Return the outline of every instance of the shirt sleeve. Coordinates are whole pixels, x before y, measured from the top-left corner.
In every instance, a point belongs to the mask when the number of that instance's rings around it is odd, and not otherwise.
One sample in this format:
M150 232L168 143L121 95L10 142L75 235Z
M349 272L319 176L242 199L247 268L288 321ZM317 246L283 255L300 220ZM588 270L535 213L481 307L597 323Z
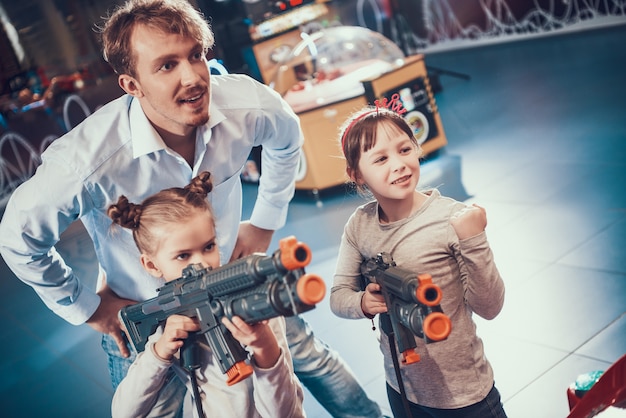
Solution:
M505 290L504 282L495 264L493 254L487 240L485 231L473 237L458 242L463 262L461 269L461 276L464 284L466 301L475 313L488 320L496 317L503 307Z
M255 407L261 416L269 418L278 417L291 417L295 418L304 417L303 406L303 389L293 370L293 366L286 338L285 318L279 317L270 320L270 324L276 336L281 352L278 360L272 368L262 369L255 365L254 382L254 393Z
M14 191L7 205L0 227L0 251L4 260L19 279L33 288L49 309L72 324L77 325L85 322L96 310L101 300L93 290L83 286L78 278L56 250L54 246L59 240L63 231L83 213L93 207L88 193L69 167L63 162L50 157L37 170L33 176Z
M260 125L255 143L262 146L261 159L261 174L256 202L251 215L250 222L254 225L263 229L276 230L283 226L286 221L288 205L295 192L295 179L301 153L301 147L304 140L298 117L280 95L266 86L260 85L261 93L265 111L263 121Z
M117 387L113 397L111 409L112 418L126 418L145 417L150 413L158 398L159 392L166 382L167 377L177 379L176 375L167 373L172 365L172 361L165 361L159 358L154 352L154 343L163 334L160 326L155 333L149 338L145 351L139 354L129 369L127 374Z
M362 288L360 268L362 256L353 240L350 238L351 218L346 225L341 240L333 284L330 296L330 307L332 312L337 316L349 319L367 318L361 307L361 301L364 292Z

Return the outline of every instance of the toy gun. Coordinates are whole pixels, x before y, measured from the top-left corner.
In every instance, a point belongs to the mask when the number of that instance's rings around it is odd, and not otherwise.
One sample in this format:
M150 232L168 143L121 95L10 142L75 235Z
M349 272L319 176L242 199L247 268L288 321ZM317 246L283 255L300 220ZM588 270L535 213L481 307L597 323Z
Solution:
M388 310L386 314L381 315L381 328L389 335L392 331L395 336L398 348L403 355L403 362L409 364L420 361L420 356L415 351L416 345L414 336L422 338L428 343L445 340L451 332L451 322L448 316L444 314L439 304L442 297L440 288L432 282L432 277L428 274L417 274L397 267L390 254L386 253L380 253L375 257L363 261L361 265L361 272L364 277L371 280L380 285Z
M124 307L119 313L119 317L125 326L131 343L137 352L143 351L148 338L170 315L177 314L198 318L200 325L198 336L204 335L218 362L223 373L227 374L227 384L232 385L251 375L254 370L246 361L248 353L221 322L222 317L238 316L250 324L279 316L290 316L311 310L325 297L325 283L320 276L305 273L303 268L311 261L311 252L308 246L292 236L279 241L279 249L271 255L253 254L215 269L203 268L198 264L190 265L184 269L182 277L167 283L158 290L158 296L144 302Z

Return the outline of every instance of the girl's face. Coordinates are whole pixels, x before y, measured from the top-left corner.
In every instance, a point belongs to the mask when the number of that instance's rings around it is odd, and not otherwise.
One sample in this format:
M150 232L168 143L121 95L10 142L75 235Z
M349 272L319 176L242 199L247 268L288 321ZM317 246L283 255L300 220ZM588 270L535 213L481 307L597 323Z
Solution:
M355 180L358 185L366 184L368 188L379 202L383 204L387 201L394 201L412 198L419 180L420 172L418 148L407 135L391 123L380 123L377 128L375 145L367 151L361 153Z
M166 224L158 231L159 243L155 253L151 255L141 254L141 263L149 273L156 277L163 277L167 282L181 277L183 269L190 264L200 264L204 267L216 268L220 265L220 261L213 218L209 212L197 210L192 217L178 224Z

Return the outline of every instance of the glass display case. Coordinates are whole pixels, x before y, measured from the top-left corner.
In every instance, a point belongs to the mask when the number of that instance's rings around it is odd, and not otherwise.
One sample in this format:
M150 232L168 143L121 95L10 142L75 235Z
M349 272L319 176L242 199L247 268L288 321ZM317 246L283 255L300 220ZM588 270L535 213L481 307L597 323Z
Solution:
M404 55L398 46L381 34L363 27L339 26L321 30L312 34L301 34L302 39L279 64L270 86L280 93L297 113L364 94L362 80L374 78L404 64Z

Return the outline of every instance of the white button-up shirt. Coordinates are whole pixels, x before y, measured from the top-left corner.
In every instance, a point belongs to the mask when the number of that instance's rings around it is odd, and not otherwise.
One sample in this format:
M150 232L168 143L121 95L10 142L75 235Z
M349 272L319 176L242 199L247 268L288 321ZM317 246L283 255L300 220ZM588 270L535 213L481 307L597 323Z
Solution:
M134 204L165 188L186 186L200 171L211 171L214 188L209 194L216 218L217 237L222 263L228 262L236 241L242 209L242 193L240 173L253 146L263 145L262 170L257 199L250 220L257 227L276 230L285 224L288 206L295 189L294 180L303 139L298 119L286 102L273 90L244 75L211 75L210 121L197 130L195 159L192 167L179 155L167 147L145 116L138 101L127 95L108 103L67 134L52 143L42 156L42 163L33 176L15 191L7 205L0 227L0 251L5 261L18 277L33 288L50 309L73 325L83 323L95 312L100 300L93 290L86 287L54 248L61 234L74 221L80 218L93 241L98 260L110 286L120 297L141 301L153 297L163 282L147 274L139 263L139 255L130 230L113 227L106 210L123 194Z

